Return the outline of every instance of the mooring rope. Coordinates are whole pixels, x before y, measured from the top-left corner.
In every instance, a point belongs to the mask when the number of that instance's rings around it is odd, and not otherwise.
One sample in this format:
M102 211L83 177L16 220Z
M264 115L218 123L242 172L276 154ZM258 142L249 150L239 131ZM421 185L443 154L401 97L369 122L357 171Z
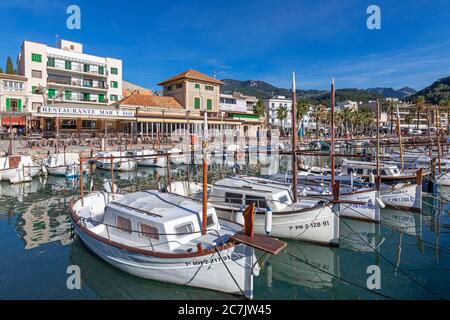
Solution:
M314 269L318 270L335 278L350 285L369 292L373 294L378 295L387 299L393 300L397 299L387 295L368 289L368 288L355 283L336 275L329 272L314 265L309 263L298 257L293 255L286 250L282 251L292 258L298 260Z
M440 300L446 300L429 288L425 286L418 281L407 273L403 271L403 270L399 268L392 262L382 254L362 237L342 219L340 221L345 224L348 228L370 248L382 258L391 265L397 270L409 279L428 292ZM333 209L332 211L339 217L339 213L336 213Z

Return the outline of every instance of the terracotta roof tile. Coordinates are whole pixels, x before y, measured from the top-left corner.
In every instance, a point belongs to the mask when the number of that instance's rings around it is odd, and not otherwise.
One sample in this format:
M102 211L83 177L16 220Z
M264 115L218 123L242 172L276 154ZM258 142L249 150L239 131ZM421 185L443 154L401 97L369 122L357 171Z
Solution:
M180 109L184 109L182 106L175 98L166 96L156 96L141 94L134 94L119 101L114 105L120 105L148 107L158 107L163 108Z
M220 85L221 85L225 84L221 81L208 76L197 71L192 69L190 69L186 71L170 78L158 84L159 85L164 85L164 84L173 82L179 80L185 79L202 81L210 83L214 83Z

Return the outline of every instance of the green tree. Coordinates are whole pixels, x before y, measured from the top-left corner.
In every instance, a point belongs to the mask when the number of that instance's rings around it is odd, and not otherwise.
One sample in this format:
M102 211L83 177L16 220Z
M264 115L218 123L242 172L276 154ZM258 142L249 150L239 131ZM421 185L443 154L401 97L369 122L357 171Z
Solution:
M383 108L386 113L387 113L388 117L387 121L390 129L390 133L392 134L393 132L393 128L394 118L393 114L396 106L396 102L392 99L391 99L387 101Z
M298 101L297 104L296 116L297 120L297 124L298 130L301 126L302 120L309 110L309 106L307 102L305 101Z
M6 74L16 74L16 72L14 68L13 62L11 57L8 57L6 63Z
M412 124L415 117L415 114L409 113L407 115L406 113L404 120L407 125L408 123L408 130L410 130L410 125Z
M287 119L287 115L288 111L287 107L283 106L279 106L279 107L276 114L277 118L282 124L282 130L284 136L285 128L285 120Z
M253 111L255 115L257 115L262 118L265 117L265 106L263 101L262 100L258 100L258 101L253 108Z
M324 105L320 104L320 105L315 106L312 113L312 117L313 117L316 123L316 138L320 137L319 136L320 124L327 120L327 113Z
M415 103L416 105L417 121L417 125L416 129L419 130L420 118L420 116L424 110L426 101L424 96L418 96Z
M3 73L3 70L0 66L0 73Z

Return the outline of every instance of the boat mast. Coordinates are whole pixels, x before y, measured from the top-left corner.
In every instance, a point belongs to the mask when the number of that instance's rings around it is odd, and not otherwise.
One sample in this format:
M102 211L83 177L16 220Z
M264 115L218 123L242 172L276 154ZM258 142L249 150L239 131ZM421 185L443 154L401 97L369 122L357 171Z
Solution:
M298 200L297 193L297 185L298 173L296 147L297 141L296 118L296 106L297 102L296 91L296 83L295 72L293 72L292 77L292 109L291 107L292 115L292 191L293 201L295 204Z
M9 128L10 133L9 136L10 137L9 141L8 152L8 156L12 155L13 149L13 138L12 121L12 112L10 112L9 121L10 121Z
M376 126L377 130L376 137L376 174L377 172L376 181L376 185L378 192L380 188L380 161L379 157L380 149L380 101L381 100L377 99L377 105Z
M203 192L202 197L203 195L202 210L202 234L206 236L207 230L207 177L208 173L207 158L207 145L208 141L207 140L208 130L207 125L208 127L207 117L207 113L205 110L204 115L204 119L203 142L203 164Z
M438 157L438 162L439 174L443 173L442 172L441 159L440 134L440 124L439 118L440 116L438 107L436 107L436 133L437 137ZM429 129L430 131L430 128Z
M335 122L334 116L335 102L335 93L334 78L332 79L331 90L331 153L330 151L331 159L331 185L334 186L335 182L335 143L334 139L335 133L335 126L334 128Z
M397 122L397 132L399 140L399 147L400 155L401 167L402 173L404 170L404 164L403 153L402 136L400 124L399 106L400 105L396 104Z

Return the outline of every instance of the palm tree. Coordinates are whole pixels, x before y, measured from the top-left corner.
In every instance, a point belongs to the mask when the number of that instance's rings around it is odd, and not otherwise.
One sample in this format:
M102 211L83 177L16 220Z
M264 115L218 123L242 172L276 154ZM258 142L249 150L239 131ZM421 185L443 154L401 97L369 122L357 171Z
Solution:
M415 115L410 113L406 115L405 116L404 120L407 125L408 123L408 131L410 130L410 126L413 122L413 120L415 116Z
M416 129L419 130L420 116L424 109L425 104L426 100L424 96L418 96L416 100L416 104L417 120L417 125Z
M284 136L285 128L285 123L284 123L287 118L287 114L288 110L287 107L283 106L279 106L279 107L277 110L277 118L282 124L282 131Z
M394 100L393 99L389 99L391 100L388 100L386 105L385 106L384 111L387 113L388 117L388 122L390 126L390 132L392 135L393 131L393 113L396 105Z
M319 136L319 132L320 124L321 123L326 119L327 114L324 106L320 104L320 105L315 106L313 110L312 116L315 120L316 124L316 138L320 137Z
M439 102L439 106L440 106L442 111L446 113L447 117L447 134L450 133L450 99L446 100L442 100Z
M265 116L266 109L264 104L263 100L258 100L258 102L254 105L253 110L254 114L259 116L260 118L264 118Z
M340 119L341 117L345 130L346 135L349 131L349 124L351 124L354 118L352 110L347 108L342 110L339 113Z
M309 106L307 102L305 101L298 101L297 106L296 114L297 122L297 128L301 128L301 124L304 117L307 113L309 110Z

